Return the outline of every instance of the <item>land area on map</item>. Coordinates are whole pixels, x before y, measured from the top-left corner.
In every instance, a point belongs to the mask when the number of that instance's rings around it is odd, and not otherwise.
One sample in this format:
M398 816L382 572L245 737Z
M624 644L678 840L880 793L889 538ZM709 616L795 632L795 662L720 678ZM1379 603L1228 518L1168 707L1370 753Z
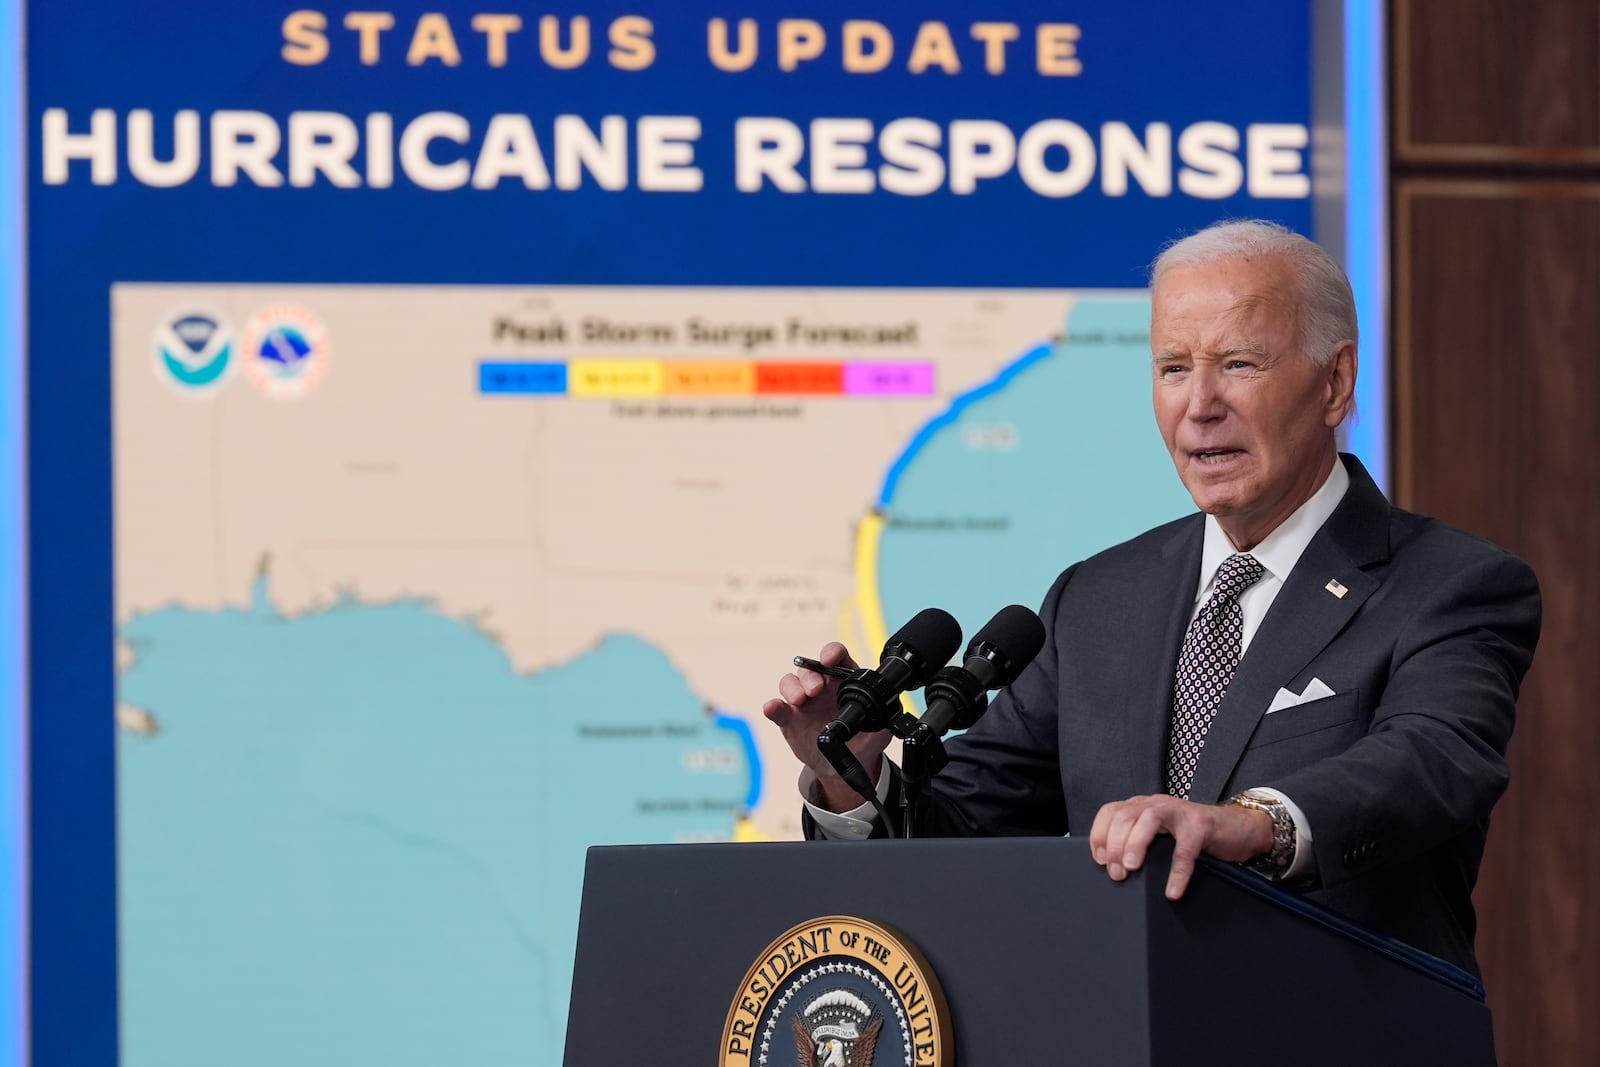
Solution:
M271 560L270 602L289 619L352 598L368 604L416 597L495 640L519 672L535 673L579 657L609 633L631 633L663 649L708 704L754 714L775 680L775 651L811 652L827 637L857 637L855 528L874 505L886 472L926 422L1023 353L1060 335L1077 293L1027 291L403 287L119 284L113 296L119 623L167 605L207 611L248 606L261 560ZM483 362L624 361L901 362L935 367L928 392L882 395L644 396L484 394L478 376ZM298 399L273 399L239 377L204 395L187 395L163 378L150 351L159 326L191 305L212 308L235 329L261 308L286 305L309 310L326 328L327 375ZM791 830L792 815L773 815L773 831Z

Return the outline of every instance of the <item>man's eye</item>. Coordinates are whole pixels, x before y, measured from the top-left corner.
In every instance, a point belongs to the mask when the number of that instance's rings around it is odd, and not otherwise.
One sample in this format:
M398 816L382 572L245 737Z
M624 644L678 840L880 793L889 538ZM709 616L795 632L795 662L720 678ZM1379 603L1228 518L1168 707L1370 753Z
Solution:
M1246 369L1250 368L1254 365L1247 360L1239 359L1228 361L1227 365L1229 369Z

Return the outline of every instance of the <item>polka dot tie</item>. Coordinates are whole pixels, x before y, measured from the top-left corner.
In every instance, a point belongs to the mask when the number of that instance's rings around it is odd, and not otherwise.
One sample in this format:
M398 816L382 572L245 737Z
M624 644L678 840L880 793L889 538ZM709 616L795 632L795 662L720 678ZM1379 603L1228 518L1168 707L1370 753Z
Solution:
M1178 663L1175 681L1173 716L1166 771L1166 791L1173 796L1187 797L1193 780L1196 764L1212 720L1235 674L1241 655L1243 616L1237 599L1264 574L1265 567L1251 555L1235 554L1227 558L1218 569L1212 593L1188 628Z

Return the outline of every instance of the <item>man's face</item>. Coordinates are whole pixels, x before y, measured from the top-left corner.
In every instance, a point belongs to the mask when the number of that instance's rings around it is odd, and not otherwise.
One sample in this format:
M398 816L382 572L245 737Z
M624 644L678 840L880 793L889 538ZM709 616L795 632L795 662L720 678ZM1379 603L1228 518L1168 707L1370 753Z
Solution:
M1252 548L1319 488L1334 460L1333 430L1349 411L1356 369L1354 344L1341 344L1327 367L1316 366L1298 346L1297 283L1280 260L1269 257L1224 259L1201 265L1169 267L1153 292L1152 334L1154 407L1158 424L1180 477L1200 509L1216 517L1238 549Z

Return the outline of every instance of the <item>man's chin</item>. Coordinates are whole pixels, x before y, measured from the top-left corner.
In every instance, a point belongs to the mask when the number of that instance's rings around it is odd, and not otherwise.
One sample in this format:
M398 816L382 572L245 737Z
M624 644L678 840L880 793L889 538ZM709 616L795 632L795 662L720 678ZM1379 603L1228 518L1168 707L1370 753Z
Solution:
M1248 457L1243 455L1226 465L1209 465L1192 459L1183 474L1184 484L1201 509L1212 514L1212 507L1228 507L1230 502L1238 503L1247 493L1247 486L1251 479L1251 471L1247 465Z
M1220 518L1235 514L1239 509L1239 495L1231 484L1219 484L1202 479L1186 481L1186 487L1199 510L1209 515Z

